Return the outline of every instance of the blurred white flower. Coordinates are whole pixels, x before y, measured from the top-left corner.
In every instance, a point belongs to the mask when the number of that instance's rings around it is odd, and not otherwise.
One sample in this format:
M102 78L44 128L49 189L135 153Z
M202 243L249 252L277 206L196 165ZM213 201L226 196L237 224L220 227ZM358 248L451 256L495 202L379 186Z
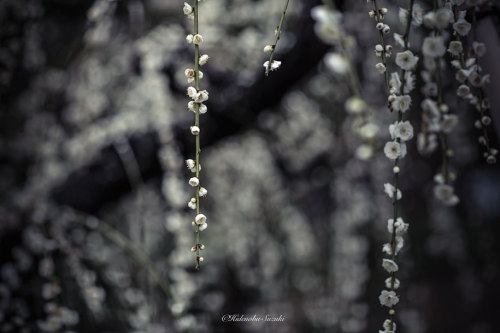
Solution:
M445 47L443 38L439 36L434 36L436 37L426 37L423 42L422 48L422 52L425 56L433 58L442 57L446 52L446 47Z
M348 64L346 60L343 56L338 53L329 53L325 56L324 60L327 67L333 72L337 74L346 74L348 70Z
M461 41L451 41L449 45L448 52L449 52L454 56L459 56L460 53L463 52L463 47Z

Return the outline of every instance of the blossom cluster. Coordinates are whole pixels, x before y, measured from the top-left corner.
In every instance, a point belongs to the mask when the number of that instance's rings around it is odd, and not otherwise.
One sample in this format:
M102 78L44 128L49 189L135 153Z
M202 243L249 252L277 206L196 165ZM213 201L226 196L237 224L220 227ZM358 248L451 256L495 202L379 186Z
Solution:
M208 101L209 95L208 90L201 90L199 86L199 81L203 78L203 74L198 67L205 65L210 57L205 54L201 56L199 48L203 41L203 37L198 30L198 1L195 0L194 6L184 3L183 11L186 16L194 21L194 34L187 35L186 40L189 44L194 44L195 48L195 64L194 68L187 68L184 73L187 79L188 83L195 83L187 88L187 95L192 99L188 104L187 109L195 113L195 124L190 127L191 134L196 137L196 142L195 159L190 159L186 160L186 166L195 175L189 179L189 185L195 188L195 196L190 199L187 206L197 212L192 224L195 228L196 234L196 243L190 250L196 254L196 268L199 269L201 263L204 259L200 254L200 250L204 250L205 246L199 241L201 231L205 230L208 226L206 216L200 212L200 198L206 196L208 192L200 183L200 172L201 168L200 161L200 125L199 116L207 112L207 106L202 103Z

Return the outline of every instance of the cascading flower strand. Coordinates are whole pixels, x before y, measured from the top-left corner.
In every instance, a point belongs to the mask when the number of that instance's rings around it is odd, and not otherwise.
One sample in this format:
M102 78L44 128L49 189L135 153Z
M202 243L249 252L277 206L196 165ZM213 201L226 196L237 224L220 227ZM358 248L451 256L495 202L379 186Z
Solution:
M408 226L399 215L398 202L403 197L399 185L400 162L406 155L406 142L413 138L413 127L409 121L404 119L404 115L410 108L412 100L409 94L414 89L415 78L412 72L420 59L409 50L409 38L411 25L420 25L422 21L422 11L419 5L414 5L414 0L410 0L408 11L400 7L399 16L400 20L406 26L404 35L394 34L395 42L402 47L403 51L396 53L395 63L400 69L400 73L395 72L391 73L389 84L388 108L392 112L397 112L397 120L389 126L391 141L387 142L384 147L385 156L389 159L394 161L393 172L393 184L389 183L384 184L385 192L392 201L393 209L393 217L387 220L387 229L391 236L389 242L383 245L382 251L390 257L382 259L382 266L390 276L385 281L386 289L382 290L379 299L381 305L389 307L389 319L384 320L382 332L396 332L396 326L394 318L395 314L395 306L399 301L399 297L396 292L400 284L396 276L399 267L396 261L396 256L404 245L403 235L407 232ZM380 32L381 24L385 26L381 29L391 29L380 21L380 17L370 12L370 16L376 19L376 29Z
M490 140L488 134L487 128L491 123L491 118L486 114L490 107L489 100L484 95L482 87L489 82L489 74L481 74L482 69L479 65L478 61L486 52L486 48L484 44L477 41L475 30L476 22L476 17L475 10L485 1L467 1L466 5L473 7L472 14L473 25L466 20L467 10L459 10L465 0L453 0L451 2L453 13L453 32L455 39L449 43L448 52L455 58L451 63L456 70L455 78L460 84L457 90L457 95L474 106L479 114L479 118L475 123L475 127L481 130L481 135L478 142L485 148L484 152L484 156L487 162L491 164L495 163L498 150L491 147ZM472 29L473 35L472 47L467 54L464 46L467 37Z
M482 129L482 136L479 137L479 143L484 146L484 157L489 164L493 164L496 163L496 155L498 154L498 150L491 147L491 142L488 135L487 128L492 122L491 118L487 114L490 107L489 100L485 95L482 87L489 82L489 74L482 73L482 69L479 64L479 58L483 56L486 52L486 48L485 44L478 41L477 34L477 22L476 13L479 7L484 1L471 1L475 5L472 12L472 24L473 38L472 47L469 52L475 63L474 70L469 78L470 83L475 89L475 95L471 98L471 102L479 113L480 119L474 124L477 128Z
M448 105L443 101L442 84L443 56L446 54L445 35L442 31L448 27L452 19L453 14L449 5L438 8L439 2L436 0L434 3L434 9L426 14L423 21L425 26L432 29L431 34L424 39L422 47L422 52L424 56L424 69L421 74L425 84L422 90L426 98L422 101L423 117L423 127L422 132L419 136L419 147L421 152L427 152L426 149L433 149L437 146L436 141L438 140L441 147L442 155L442 172L435 175L434 179L436 183L434 190L435 197L444 204L449 206L457 204L459 200L451 183L455 179L455 175L450 171L450 160L453 155L453 150L449 148L448 140L448 136L454 128L458 122L458 117L450 112Z
M281 66L281 61L273 60L273 59L277 44L280 38L282 25L285 17L289 2L289 0L285 0L285 4L280 20L279 24L275 31L275 39L273 44L266 45L264 48L264 52L270 52L269 60L264 63L263 65L265 69L265 75L268 76L270 71L276 70Z
M200 179L200 172L201 168L200 161L200 114L207 113L207 107L202 103L208 100L210 94L205 90L200 90L199 83L204 74L198 68L207 62L209 58L208 55L200 55L200 46L203 42L203 38L199 31L198 23L199 13L199 4L200 0L195 0L193 7L187 3L184 3L183 11L186 16L194 21L194 34L190 34L186 37L186 41L190 44L194 44L195 50L195 64L194 69L189 68L184 71L189 84L194 82L194 86L187 87L187 94L193 100L188 103L188 109L195 113L195 124L190 127L190 131L195 137L196 142L195 153L195 160L191 159L186 160L186 164L189 170L196 175L189 179L189 185L195 188L195 196L191 198L188 203L188 207L196 211L196 215L192 224L195 228L195 233L196 243L190 250L196 254L196 269L200 270L200 264L204 259L200 254L200 250L204 250L205 246L200 243L200 232L207 228L207 218L204 214L200 213L200 198L208 194L207 190L201 186Z

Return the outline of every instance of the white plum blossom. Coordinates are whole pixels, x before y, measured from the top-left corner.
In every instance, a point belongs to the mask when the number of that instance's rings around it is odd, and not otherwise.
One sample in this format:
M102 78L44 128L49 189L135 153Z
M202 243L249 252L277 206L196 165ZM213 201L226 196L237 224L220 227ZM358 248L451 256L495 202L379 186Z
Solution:
M393 36L396 43L397 44L401 47L404 47L404 39L402 35L397 33L394 33Z
M192 5L191 7L188 3L184 2L184 4L183 11L185 15L189 15L193 14L193 10Z
M205 65L210 57L208 55L204 54L205 55L200 56L199 60L199 64L202 66Z
M472 25L463 18L459 18L453 25L453 30L454 28L455 32L462 36L466 36L469 33Z
M206 223L207 219L205 215L203 214L198 214L195 218L195 223L198 225L202 225L202 224Z
M384 191L389 197L389 198L393 199L395 190L395 188L392 184L388 183L385 183L384 186ZM398 188L397 192L396 199L399 200L402 198L402 194L400 190Z
M451 114L446 114L448 115L444 115L440 125L441 125L441 129L443 132L448 134L449 133L455 128L458 123L458 119L457 115Z
M334 44L338 42L342 37L342 30L340 27L340 21L342 16L340 12L331 10L328 6L324 5L312 7L311 12L312 17L316 22L314 28L317 35L325 42L330 44Z
M191 159L189 159L185 161L186 163L187 168L192 172L196 172L196 162L193 160ZM201 170L201 167L198 169Z
M391 307L395 305L399 302L399 298L398 297L394 291L382 290L382 291L379 297L379 302L380 300L381 305L389 307Z
M202 186L199 190L199 196L203 197L207 195L208 193L207 189L203 187Z
M413 137L413 127L409 121L403 121L397 123L394 128L394 136L395 138L399 138L403 141L407 141L412 139Z
M411 102L411 97L408 95L403 95L401 96L395 96L392 102L391 103L391 108L395 111L405 112L410 108Z
M472 45L474 52L478 57L482 57L486 52L486 48L485 44L480 42L474 41Z
M423 42L422 48L422 52L425 56L433 58L441 57L446 53L446 49L443 38L439 36L434 36L436 37L426 37Z
M367 106L366 102L362 99L356 96L350 96L352 97L348 98L344 104L344 107L347 112L351 114L360 114L366 111L367 110Z
M402 235L406 233L409 227L409 224L404 222L402 218L400 217L399 216L394 224L394 219L390 218L387 222L387 228L389 233L392 234L394 229L394 227L396 227L395 231L397 236L398 235Z
M268 52L272 52L274 48L274 46L272 45L266 45L263 50L263 51L267 53Z
M419 57L415 56L412 51L408 50L407 50L403 52L398 52L396 55L396 63L401 69L406 70L413 70L418 62L419 58Z
M380 74L381 74L385 73L386 69L386 66L382 63L377 63L375 67L377 72Z
M395 160L401 156L402 148L401 150L401 145L399 142L395 141L389 141L385 144L384 149L384 153L387 158L393 160Z
M423 9L418 3L413 5L412 14L412 25L416 26L420 26L422 24L423 20ZM400 22L404 25L406 25L409 18L409 11L405 9L401 8L399 10L399 16Z
M280 66L282 61L272 60L270 67L269 67L271 71L277 70ZM269 65L269 61L266 61L263 65L264 68L267 69Z
M198 34L195 34L193 37L193 43L196 45L201 45L203 42L204 41L202 35Z
M392 277L390 277L385 280L385 284L386 288L391 289L398 289L400 285L400 283L399 279L395 278L393 288L392 287Z
M194 98L194 96L195 96L197 92L196 88L195 88L191 86L187 88L187 95L192 98Z
M449 52L454 56L459 56L459 54L463 52L463 48L462 43L461 41L451 41L448 48L448 52Z
M434 193L435 197L446 205L451 206L455 205L459 203L459 198L454 194L454 190L453 187L447 184L439 184L434 187Z
M197 177L193 177L189 179L189 185L193 186L194 187L198 186L199 184L199 179Z
M396 262L390 259L386 259L384 258L382 262L382 266L388 273L392 273L397 272L399 268Z
M190 130L193 135L199 135L200 132L200 128L197 126L192 126L191 125Z
M325 63L328 68L334 73L342 75L347 73L348 69L348 64L347 60L343 56L338 53L328 53L324 58Z
M198 230L200 231L204 231L206 228L207 230L208 224L206 223L204 223L200 225ZM199 258L201 259L203 257ZM201 261L203 260L201 260L199 260Z
M191 96L196 103L201 103L209 99L209 94L207 90L202 90L195 93L194 96Z

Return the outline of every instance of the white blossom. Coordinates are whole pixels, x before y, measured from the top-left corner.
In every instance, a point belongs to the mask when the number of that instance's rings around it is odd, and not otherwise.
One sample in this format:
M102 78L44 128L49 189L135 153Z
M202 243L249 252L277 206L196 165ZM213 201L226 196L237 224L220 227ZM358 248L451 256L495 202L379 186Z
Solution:
M266 52L272 52L273 48L274 49L273 45L267 45L265 46L263 51Z
M205 114L207 112L207 108L206 105L202 104L199 104L199 113L201 114Z
M399 138L403 141L407 141L413 138L413 127L409 121L403 121L397 123L394 129L394 136L395 138Z
M194 96L192 96L193 100L197 103L201 103L209 99L209 94L207 90L201 90L194 94Z
M403 95L401 96L396 96L392 102L391 103L391 108L395 111L405 112L410 108L411 102L411 97L408 95Z
M396 55L396 63L401 69L406 70L413 70L416 65L418 61L419 57L415 56L410 50L407 50L403 52L398 52Z
M191 34L188 34L186 37L186 42L187 40L188 44L192 44L193 43L193 39L195 37Z
M185 15L189 15L193 14L193 10L192 5L191 7L188 3L184 2L184 4L183 11Z
M199 179L197 177L193 177L189 179L189 185L193 186L194 187L198 186L199 184Z
M395 278L393 288L392 287L392 277L390 277L385 280L385 284L386 288L391 289L398 289L400 285L400 283L399 279Z
M448 115L444 115L440 125L441 125L441 130L445 133L450 133L456 126L458 122L458 118L457 115L451 114L446 114Z
M426 37L423 42L422 49L424 56L431 57L431 58L442 57L446 52L446 47L445 47L443 38L439 36L434 36L436 37Z
M399 268L396 262L390 259L386 259L384 258L382 262L382 267L389 273L397 272Z
M397 33L396 34L395 32L393 36L396 43L397 44L401 47L402 47L406 46L404 44L404 39L402 35Z
M206 223L207 219L205 215L203 214L200 214L196 215L195 219L195 223L198 225L200 225Z
M348 63L344 57L338 53L329 53L325 56L324 60L327 67L334 73L342 75L347 73L348 69Z
M270 67L270 69L271 71L276 70L280 67L282 61L272 60ZM266 61L263 65L264 68L267 69L269 64L269 61Z
M196 88L195 88L191 86L187 88L187 95L192 98L194 98L194 96L195 96L197 92Z
M386 66L382 63L377 63L375 67L377 72L380 74L383 74L386 70Z
M199 64L202 66L207 63L207 62L210 57L208 55L204 54L205 55L200 56L199 60Z
M197 45L201 45L203 43L203 39L202 35L198 34L195 34L193 37L193 43Z
M367 106L364 100L358 97L354 96L352 96L345 101L344 107L347 112L351 114L360 114L366 111L367 110Z
M190 130L193 135L199 135L200 132L200 128L197 126L192 126L191 125Z
M384 153L386 157L392 160L395 160L401 156L401 145L399 142L395 141L389 141L385 144L384 149Z
M459 56L460 53L463 52L463 47L461 41L451 41L449 45L448 52L449 52L454 56Z
M208 224L206 223L204 223L199 226L199 231L204 231L206 228L207 230ZM201 259L200 261L202 261Z
M404 222L404 221L401 217L397 217L395 224L392 218L388 219L387 224L387 228L389 233L392 234L394 229L392 228L396 227L395 231L397 236L398 235L402 235L406 233L409 227L409 224Z
M485 44L480 42L474 41L472 44L473 49L475 54L479 57L482 57L486 52L486 48Z
M453 25L455 32L462 36L466 36L469 32L471 28L471 24L467 22L464 18L460 18L460 19L456 21Z
M202 187L199 190L199 196L203 197L207 195L208 191L207 192L206 188Z
M447 184L439 184L434 187L434 193L435 197L446 205L451 206L455 205L459 203L459 198L454 194L454 190L453 187Z
M384 189L385 193L389 196L389 198L393 199L395 190L395 188L392 184L388 183L385 183L384 185ZM400 190L398 188L396 198L397 196L397 200L399 200L402 198L402 194Z
M389 307L391 307L395 305L399 302L399 298L398 297L394 291L382 290L382 291L379 297L379 302L380 300L381 305Z

